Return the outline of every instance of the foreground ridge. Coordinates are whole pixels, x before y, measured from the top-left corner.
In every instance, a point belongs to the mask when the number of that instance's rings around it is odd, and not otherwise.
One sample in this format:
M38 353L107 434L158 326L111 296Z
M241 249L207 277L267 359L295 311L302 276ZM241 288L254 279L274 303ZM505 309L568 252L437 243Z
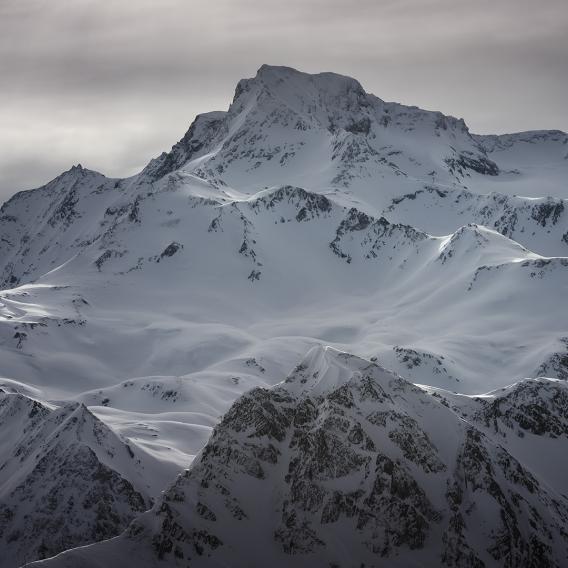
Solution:
M182 474L151 511L136 520L120 538L65 554L41 566L98 566L117 558L132 558L136 565L203 566L288 566L292 560L297 566L381 566L408 566L414 563L447 566L562 566L568 552L568 541L564 528L568 519L568 500L548 486L544 471L531 471L517 458L538 436L564 444L568 430L565 410L568 399L566 383L542 379L518 384L502 394L453 401L438 392L432 395L371 362L327 348L313 348L285 381L270 389L255 389L239 399L222 419L202 453L187 472ZM537 419L524 418L527 405L540 411ZM507 438L516 439L514 453L504 448Z
M121 532L135 516L149 508L152 502L143 477L143 457L82 405L77 403L55 408L20 394L0 391L0 423L4 436L0 466L0 566L7 568L22 564L25 560L48 557L69 548L115 536Z

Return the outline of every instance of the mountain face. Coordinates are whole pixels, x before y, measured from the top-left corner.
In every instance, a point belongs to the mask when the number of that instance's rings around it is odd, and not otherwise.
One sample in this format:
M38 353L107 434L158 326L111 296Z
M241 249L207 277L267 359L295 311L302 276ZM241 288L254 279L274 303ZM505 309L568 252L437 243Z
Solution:
M0 473L0 566L9 567L22 564L27 560L47 557L76 546L115 536L121 532L136 515L146 510L152 504L143 479L143 463L126 442L119 439L111 429L98 419L83 405L77 403L58 408L54 408L18 393L1 392L0 397L0 421L3 433Z
M566 383L552 380L526 381L482 398L456 397L457 401L420 389L375 364L346 354L319 347L313 349L284 382L270 389L255 388L237 401L223 418L192 468L181 475L151 511L138 518L119 539L64 554L45 566L110 566L115 558L132 558L137 566L228 566L235 560L242 566L362 566L560 566L566 561L568 540L565 529L568 518L568 499L549 486L543 471L526 469L517 457L533 450L540 439L564 439L568 433ZM525 414L528 407L547 407L550 411L537 417Z
M365 92L356 80L329 73L310 75L288 68L263 66L254 78L239 81L229 110L199 115L179 142L129 179L112 179L77 165L41 188L16 194L0 210L0 426L9 434L0 445L0 547L7 552L0 566L15 566L124 533L117 539L70 551L47 564L71 566L153 565L326 566L561 566L566 564L566 482L562 473L566 444L568 357L568 136L556 130L485 136L472 134L463 120L382 100Z
M405 200L441 198L430 205L441 213L432 212L417 220L417 212L397 207L399 220L430 232L450 233L466 222L482 222L508 236L518 237L521 244L542 254L564 256L568 250L568 223L563 199L540 200L510 199L510 195L568 197L565 182L568 171L568 136L558 130L499 136L472 136L463 120L424 110L386 102L364 92L358 81L330 73L309 75L286 68L262 66L255 78L239 82L229 112L214 112L198 116L182 140L168 152L151 161L140 174L126 180L112 180L77 165L37 191L19 193L2 207L1 265L4 288L30 281L67 261L86 248L99 249L118 225L141 222L141 206L160 191L179 192L219 203L232 203L265 189L291 184L332 198L378 217ZM447 219L445 197L458 204ZM491 192L488 200L467 193L468 188L478 194ZM419 212L430 203L416 203ZM546 229L536 235L538 226Z

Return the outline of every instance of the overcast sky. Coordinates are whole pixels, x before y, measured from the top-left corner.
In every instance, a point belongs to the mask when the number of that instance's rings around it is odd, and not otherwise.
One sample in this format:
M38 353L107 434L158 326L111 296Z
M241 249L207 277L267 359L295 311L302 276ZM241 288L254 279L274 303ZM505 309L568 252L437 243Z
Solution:
M239 78L253 76L262 63L292 66L308 72L332 71L357 77L366 90L386 100L416 105L464 118L473 131L482 133L554 128L568 130L568 0L79 0L0 0L0 201L16 191L41 185L78 162L111 176L127 176L141 169L152 157L167 149L181 137L197 113L227 108Z

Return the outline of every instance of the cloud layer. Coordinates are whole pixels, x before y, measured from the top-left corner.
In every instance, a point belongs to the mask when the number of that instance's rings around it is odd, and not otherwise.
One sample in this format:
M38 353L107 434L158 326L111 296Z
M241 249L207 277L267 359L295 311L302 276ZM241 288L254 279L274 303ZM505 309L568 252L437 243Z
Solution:
M499 132L546 128L568 129L568 114L565 109L568 90L568 5L565 0L282 0L136 0L0 0L0 190L0 201L16 191L40 185L77 162L108 175L123 176L135 173L152 157L169 148L184 133L196 113L227 108L238 79L253 75L262 63L289 65L310 72L329 70L357 77L366 89L384 99L422 106L464 118L475 132Z

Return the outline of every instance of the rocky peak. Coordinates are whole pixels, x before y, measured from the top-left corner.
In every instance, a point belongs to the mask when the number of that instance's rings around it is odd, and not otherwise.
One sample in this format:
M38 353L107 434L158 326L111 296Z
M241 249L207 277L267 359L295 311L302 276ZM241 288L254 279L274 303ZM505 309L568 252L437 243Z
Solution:
M233 102L241 104L256 92L262 91L281 101L288 103L293 107L310 99L314 101L327 99L338 102L342 99L352 104L356 100L364 104L368 96L359 82L353 78L329 72L313 74L305 73L289 67L266 65L260 67L255 77L250 79L242 79L237 85Z
M128 444L117 436L82 404L77 403L57 408L17 393L1 393L0 398L0 427L5 435L1 447L0 466L0 547L4 553L0 556L0 568L10 568L35 559L48 557L66 549L117 535L135 515L147 509L151 502L140 477L141 464Z
M270 389L254 388L234 403L191 468L181 475L151 511L138 518L120 538L81 551L81 564L89 567L108 559L127 555L144 567L160 561L169 566L221 566L236 563L240 566L323 566L430 565L468 568L530 565L559 566L568 549L564 526L568 518L567 498L552 493L537 477L504 448L459 415L440 395L435 397L369 361L319 345L310 350L285 381ZM78 553L71 551L51 561L48 566L73 566ZM255 534L255 546L251 548L249 534ZM469 400L474 407L483 403Z

